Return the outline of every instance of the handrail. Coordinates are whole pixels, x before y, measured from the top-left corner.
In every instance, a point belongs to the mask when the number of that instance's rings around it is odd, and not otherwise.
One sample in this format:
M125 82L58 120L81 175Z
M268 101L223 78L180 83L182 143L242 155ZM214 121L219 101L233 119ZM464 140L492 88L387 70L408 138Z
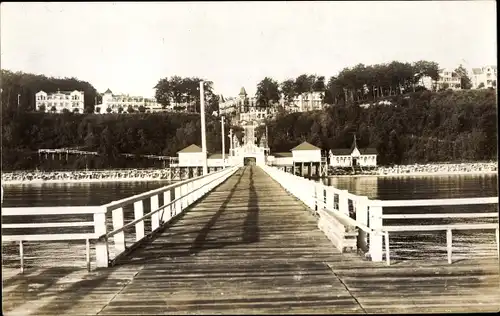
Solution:
M137 194L117 201L113 201L102 206L108 208L118 208L123 206L158 194L170 189L174 189L183 185L190 182L205 178L214 174L209 174L203 175L197 177L184 180L156 189L149 191Z
M438 213L436 214L383 214L382 217L384 219L421 219L442 218L492 218L500 216L498 213Z
M498 197L461 198L451 199L390 200L371 200L366 197L357 195L320 183L307 183L307 179L292 174L271 166L266 166L264 169L290 192L313 209L317 206L318 210L327 211L326 214L335 216L339 219L344 220L347 225L351 225L370 235L370 252L373 261L382 261L382 251L385 250L387 264L390 265L389 233L399 231L434 231L447 230L449 262L451 263L451 230L482 229L496 229L497 247L499 246L499 231L497 223L465 224L423 225L388 226L383 224L383 219L420 219L443 218L498 218L498 213L451 213L429 214L383 214L383 207L403 207L457 205L473 205L498 204ZM368 220L365 216L369 215L370 220L368 225L352 218L346 213L348 200L352 200L358 213L357 204L363 200L362 204L365 211L361 213L361 220ZM331 205L333 201L326 201L326 196L332 193L340 197L342 195L343 206L339 206L344 212L338 210ZM295 187L289 183L291 179L299 181ZM385 236L385 248L383 241ZM304 181L304 186L300 185Z
M483 204L494 204L499 202L499 197L479 197L477 198L462 198L440 199L428 199L406 200L370 200L370 206L391 207L401 207L424 206L432 206L455 205L468 205L472 204L476 205Z
M335 209L333 209L327 206L326 202L318 198L316 202L323 205L323 209L328 211L333 215L342 219L346 221L349 225L357 227L367 233L374 233L375 231L366 225L360 223L354 219L347 215Z
M37 223L2 223L2 229L37 228L83 227L94 227L93 233L52 233L9 235L2 234L2 242L19 242L20 264L21 273L24 273L24 253L23 242L30 241L53 241L76 240L85 240L86 244L86 258L87 270L90 271L90 240L97 239L95 228L95 218L100 215L104 215L105 211L101 207L89 206L91 207L82 206L70 207L63 206L59 207L11 207L2 209L2 216L26 216L61 215L83 215L94 214L94 221L80 221Z
M160 207L152 211L138 219L135 220L111 232L102 235L98 237L98 239L107 238L111 237L123 231L127 228L132 226L142 221L147 218L148 218L167 207L168 207L184 198L189 195L209 185L227 175L224 172L220 177L216 178L211 181L192 191L175 199L168 203L163 205ZM173 186L168 186L163 189L170 188L176 188ZM191 179L190 180L200 179L206 176ZM151 196L147 195L146 198ZM131 202L127 202L128 205ZM159 191L163 192L164 190ZM227 169L230 170L232 169ZM155 194L150 194L153 195Z
M93 221L64 222L56 223L51 222L45 223L20 223L2 224L2 229L68 227L94 227L93 233L62 233L19 235L3 235L2 241L19 241L19 250L21 262L21 272L23 272L24 256L23 241L86 240L86 248L87 268L90 272L90 240L97 240L96 246L96 266L101 267L108 266L109 261L108 244L107 239L114 236L115 247L118 251L115 257L122 254L125 248L121 248L124 236L117 238L119 233L136 224L136 243L144 238L144 225L138 231L138 224L146 219L156 215L163 210L181 201L180 209L176 209L176 213L183 210L188 205L192 203L213 187L235 172L238 167L229 167L219 171L174 183L163 187L99 206L47 207L18 207L2 209L2 216L72 215L79 214L93 214ZM141 217L130 223L123 225L123 206L134 204L134 214ZM162 193L175 193L176 198L172 201L166 199L162 206L158 208L158 196ZM112 219L115 230L106 234L107 220L105 215L113 210ZM154 210L143 216L143 201L151 198L151 206ZM162 212L151 227L154 232L159 226L161 220L165 222ZM140 209L135 209L136 203L140 203ZM118 228L117 227L121 220L122 226ZM156 201L153 205L153 197ZM174 216L166 220L174 218Z

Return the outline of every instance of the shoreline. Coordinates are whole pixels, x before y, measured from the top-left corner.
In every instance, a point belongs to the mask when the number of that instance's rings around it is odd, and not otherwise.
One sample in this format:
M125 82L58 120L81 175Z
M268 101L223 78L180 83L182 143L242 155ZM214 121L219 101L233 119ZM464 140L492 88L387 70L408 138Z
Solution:
M2 185L31 185L54 184L65 184L88 183L103 183L118 182L122 183L127 182L175 182L175 180L162 179L150 177L144 178L118 178L96 179L71 179L43 180L39 179L35 180L2 180ZM324 178L345 178L368 177L408 177L431 176L437 177L438 176L478 175L491 175L498 174L498 171L490 171L468 171L446 172L423 172L403 173L381 174L363 174L341 175L330 175Z
M337 178L344 177L400 177L431 176L446 176L469 175L491 175L498 174L498 171L459 171L455 172L421 172L403 173L381 174L368 174L346 175L331 175L326 178L339 177Z
M30 185L53 184L65 184L88 183L98 183L107 182L105 183L114 182L154 182L152 181L159 182L161 181L166 182L174 182L177 180L172 180L153 178L109 178L107 179L71 179L63 180L65 179L49 180L43 180L39 179L35 180L10 180L6 181L2 180L2 185Z

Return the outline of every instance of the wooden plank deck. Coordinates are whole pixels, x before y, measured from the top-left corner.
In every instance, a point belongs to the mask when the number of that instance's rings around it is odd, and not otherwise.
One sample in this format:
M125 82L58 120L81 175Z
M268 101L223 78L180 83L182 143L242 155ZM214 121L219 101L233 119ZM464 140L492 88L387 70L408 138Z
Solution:
M317 227L316 220L305 206L287 193L257 166L242 169L195 205L153 240L143 245L114 267L89 273L82 269L66 267L57 267L40 269L30 268L25 275L18 275L11 269L3 269L3 311L5 315L126 315L205 314L370 313L391 313L489 311L500 311L499 259L463 260L450 265L445 262L418 261L398 262L388 268L385 264L364 261L354 254L340 254Z

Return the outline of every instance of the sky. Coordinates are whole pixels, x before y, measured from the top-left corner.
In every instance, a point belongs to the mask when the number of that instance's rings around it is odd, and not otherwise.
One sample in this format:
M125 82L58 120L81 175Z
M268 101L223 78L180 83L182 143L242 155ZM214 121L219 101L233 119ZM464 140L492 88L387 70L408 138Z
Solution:
M305 73L322 75L328 78L345 68L361 63L368 65L393 61L412 62L422 59L436 61L443 67L455 67L461 63L468 68L496 64L496 1L397 1L348 2L326 1L286 2L160 2L2 3L0 8L1 68L58 77L74 77L89 82L100 92L110 89L115 93L125 93L150 97L154 95L154 87L159 79L176 75L183 77L198 77L213 81L215 93L235 97L243 85L248 94L254 94L258 82L268 75L279 82Z

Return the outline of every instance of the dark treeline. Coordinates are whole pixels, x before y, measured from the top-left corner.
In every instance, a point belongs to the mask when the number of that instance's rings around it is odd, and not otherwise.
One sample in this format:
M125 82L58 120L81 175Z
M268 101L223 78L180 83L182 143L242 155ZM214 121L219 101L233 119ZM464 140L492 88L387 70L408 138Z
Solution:
M2 170L29 170L46 167L50 169L111 168L140 167L147 167L160 164L151 160L124 158L120 153L151 155L178 156L176 152L194 143L201 146L200 116L196 114L174 113L139 114L130 115L124 114L109 114L105 115L93 114L80 115L71 113L57 114L30 112L14 112L9 115L2 115ZM43 164L39 165L37 149L72 148L76 147L81 150L98 152L98 157L86 156L74 157L68 162L62 161ZM221 151L221 122L215 118L207 115L207 150L212 153ZM227 136L226 143L229 149L229 140ZM230 126L225 126L227 132Z
M367 107L334 105L320 111L297 113L283 115L269 122L269 144L272 152L288 151L305 140L325 150L336 148L349 148L353 140L353 134L356 133L359 148L372 147L378 149L378 161L381 165L453 161L472 161L497 159L497 117L496 94L495 90L463 90L438 92L423 91L390 97L392 105L377 104Z
M269 77L264 78L257 86L256 96L258 105L262 107L272 106L278 103L281 94L284 98L285 104L290 104L295 97L305 93L320 92L324 103L330 105L340 104L347 105L376 100L385 97L404 94L428 89L424 87L424 79L428 78L431 82L433 91L450 88L452 87L438 87L435 81L439 79L439 66L437 62L421 60L413 63L394 61L389 63L370 65L358 64L353 67L346 67L335 76L330 77L328 81L322 76L311 74L303 74L295 78L288 79L280 83ZM459 78L461 82L460 86L452 88L471 89L471 82L464 67L461 65L454 70L453 75Z
M100 102L101 98L99 94L96 90L90 83L73 78L56 78L20 72L14 72L2 69L1 72L2 84L1 82L2 89L1 96L3 112L14 109L20 111L35 111L35 94L41 90L50 93L61 91L69 91L78 90L84 92L84 107L86 113L93 113L96 100Z

